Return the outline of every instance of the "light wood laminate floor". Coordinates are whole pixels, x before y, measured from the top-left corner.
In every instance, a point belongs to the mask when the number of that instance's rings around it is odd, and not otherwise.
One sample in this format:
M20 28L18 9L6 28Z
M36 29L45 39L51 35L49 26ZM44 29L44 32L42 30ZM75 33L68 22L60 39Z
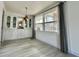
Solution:
M32 39L34 40L28 39L19 39L21 40L17 40L5 41L3 46L1 47L0 48L0 57L72 57L74 56L69 54L65 54L61 52L60 51L60 50L52 46L42 42L38 40Z

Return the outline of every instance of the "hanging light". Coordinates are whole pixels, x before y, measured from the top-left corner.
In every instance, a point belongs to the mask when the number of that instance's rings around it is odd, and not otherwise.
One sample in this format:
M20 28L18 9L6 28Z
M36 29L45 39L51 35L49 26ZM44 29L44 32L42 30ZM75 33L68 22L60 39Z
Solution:
M22 19L27 20L28 20L27 9L27 7L25 7L26 11L26 14L24 18Z

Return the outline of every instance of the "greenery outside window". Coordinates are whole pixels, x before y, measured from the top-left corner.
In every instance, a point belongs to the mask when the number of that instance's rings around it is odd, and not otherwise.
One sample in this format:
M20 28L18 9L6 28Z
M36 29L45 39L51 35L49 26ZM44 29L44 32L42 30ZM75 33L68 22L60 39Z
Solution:
M13 28L17 27L16 26L16 17L13 17Z
M7 16L7 27L10 28L10 24L11 18L10 16Z
M29 19L29 27L31 27L31 19Z

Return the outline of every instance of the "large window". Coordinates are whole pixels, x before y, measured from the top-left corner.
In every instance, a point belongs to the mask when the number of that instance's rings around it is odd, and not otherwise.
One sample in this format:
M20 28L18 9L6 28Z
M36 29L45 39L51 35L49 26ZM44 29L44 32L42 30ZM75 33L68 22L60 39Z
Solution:
M43 31L43 15L38 15L40 16L36 16L35 19L35 30L42 31Z
M16 17L13 17L13 26L15 29L16 25Z
M50 31L55 31L55 21L56 23L55 17L53 12L51 12L46 14L45 15L45 31L49 31L52 32Z
M41 31L46 31L53 32L57 32L58 28L58 7L55 8L44 13L42 14L44 15L39 15L35 17L35 29Z
M11 18L10 16L7 16L7 27L10 28L10 24Z

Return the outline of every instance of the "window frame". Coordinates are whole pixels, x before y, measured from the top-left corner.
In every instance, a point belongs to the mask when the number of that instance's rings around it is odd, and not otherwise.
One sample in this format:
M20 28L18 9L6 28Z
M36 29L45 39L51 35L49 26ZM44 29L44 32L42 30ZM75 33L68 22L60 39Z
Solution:
M16 24L17 18L15 17L13 17L13 28L16 28Z
M43 17L44 19L43 14L40 14L39 16L42 17L42 22L36 23L38 22L35 22L35 28L36 26L37 25L41 24L42 26L42 30L39 31L44 31L44 21ZM37 31L39 30L36 30L36 27L35 30ZM37 16L38 18L38 14ZM34 20L36 21L36 19Z
M44 14L44 16L44 31L49 32L54 32L54 30L50 31L46 31L46 27L45 29L46 25L45 24L52 24L50 23L54 24L56 21L57 20L47 21L46 23L45 19L47 19L48 15L45 14L51 13L51 11ZM55 25L51 26L54 27L54 26ZM53 13L52 12L52 14L53 14ZM53 16L52 15L52 17L53 17Z
M11 16L7 16L7 27L10 28L11 24Z
M46 17L47 15L45 14L51 15L52 12L52 18L53 16L54 11L57 11L58 12L57 8L58 10L58 6L56 7L51 9L46 12L42 13L42 20L44 21L41 23L35 23L35 25L38 24L43 24L43 31L48 32L57 32L57 29L55 25L56 25L58 21L56 19L55 21L55 17L53 21L45 22ZM45 31L45 24L47 24L48 22L50 24L51 23L55 24L52 26L56 28L54 31L54 29L51 31ZM41 14L38 14L40 15L36 15L39 16L41 15ZM58 17L58 16L57 15L57 17ZM35 21L36 21L36 20L35 19Z
M32 27L31 22L32 24L32 20L30 19L29 19L29 27L30 29Z

